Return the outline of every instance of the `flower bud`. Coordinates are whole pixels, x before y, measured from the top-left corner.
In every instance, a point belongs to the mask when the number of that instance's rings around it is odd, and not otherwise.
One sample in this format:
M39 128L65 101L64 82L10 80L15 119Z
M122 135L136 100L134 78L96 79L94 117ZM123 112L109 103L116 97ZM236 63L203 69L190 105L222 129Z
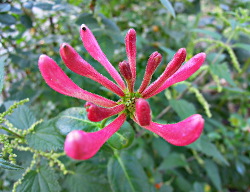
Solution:
M104 108L96 105L90 102L85 102L87 103L83 106L86 108L87 114L89 120L94 122L98 122L104 119L117 114L123 110L124 110L125 107L124 104L121 104L111 108Z
M138 122L141 126L146 126L150 124L151 120L151 112L150 107L148 103L145 99L139 98L136 102L135 112L136 114L136 118Z

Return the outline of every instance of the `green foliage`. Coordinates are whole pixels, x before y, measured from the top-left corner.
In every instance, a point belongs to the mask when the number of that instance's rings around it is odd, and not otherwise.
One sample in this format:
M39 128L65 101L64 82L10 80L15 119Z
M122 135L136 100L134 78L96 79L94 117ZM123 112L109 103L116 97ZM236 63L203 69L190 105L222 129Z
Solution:
M249 154L250 126L249 109L250 83L250 50L249 1L234 0L210 1L190 0L176 1L170 0L146 1L111 0L97 1L93 0L77 1L29 1L21 0L17 1L2 1L0 5L0 92L0 144L1 148L0 167L0 191L74 191L110 191L114 192L147 191L159 192L172 191L191 191L195 192L206 191L245 191L249 188L250 162ZM58 50L61 43L66 42L76 49L82 57L105 76L111 79L103 67L90 56L83 47L79 37L79 26L84 23L91 29L111 63L117 68L119 62L127 59L124 44L124 37L129 28L134 28L137 33L137 80L135 89L139 87L149 55L156 50L163 55L162 63L155 72L153 80L159 77L177 50L182 47L187 47L187 60L199 52L205 52L207 56L205 63L194 75L187 80L171 87L163 94L158 94L149 101L152 109L152 120L161 123L170 123L177 122L193 114L198 113L205 117L205 126L202 137L194 143L185 147L178 147L171 145L161 138L145 130L132 121L126 121L119 131L112 136L95 157L86 161L74 161L65 156L63 149L64 138L71 130L81 130L92 132L102 129L111 119L98 123L90 122L87 117L83 101L62 95L49 88L42 78L37 66L38 55L46 54L55 60L76 84L86 90L116 101L117 97L106 89L84 77L77 75L66 68L61 60Z
M111 158L108 164L108 176L111 187L113 191L135 192L138 191L148 191L150 190L150 186L148 183L147 177L143 169L139 163L134 157L129 154L123 151L120 155L116 153L115 157Z

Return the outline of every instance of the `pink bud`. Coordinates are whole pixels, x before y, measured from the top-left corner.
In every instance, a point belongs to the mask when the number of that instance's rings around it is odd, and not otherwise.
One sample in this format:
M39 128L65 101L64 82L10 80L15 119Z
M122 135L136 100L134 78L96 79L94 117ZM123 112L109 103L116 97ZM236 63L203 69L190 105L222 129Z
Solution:
M129 62L132 73L133 79L135 79L136 75L136 31L134 29L130 29L127 33L125 38L125 42L127 55Z
M151 112L150 107L148 103L145 99L139 98L136 102L136 109L135 107L136 111L135 111L137 122L138 120L139 125L144 126L148 126L150 124L151 120Z
M143 80L141 85L138 91L140 93L142 93L148 85L150 83L152 76L156 69L159 65L162 60L162 57L160 53L156 52L155 52L151 54L148 61L145 72Z
M127 83L129 91L132 92L133 92L133 87L132 74L129 63L126 61L121 62L119 64L119 68L120 72L125 79Z
M111 108L106 108L100 107L90 102L85 102L87 103L83 106L86 108L87 114L89 120L94 122L98 122L104 119L117 114L121 112L121 111L125 109L124 103Z

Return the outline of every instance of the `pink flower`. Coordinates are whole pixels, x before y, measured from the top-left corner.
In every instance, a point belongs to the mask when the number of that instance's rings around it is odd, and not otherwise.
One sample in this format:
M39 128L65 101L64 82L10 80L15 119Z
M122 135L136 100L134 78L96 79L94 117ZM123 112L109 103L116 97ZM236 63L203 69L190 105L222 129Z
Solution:
M204 124L202 116L198 114L193 115L178 123L174 124L160 124L156 123L151 120L151 111L149 103L145 100L159 93L174 84L185 80L200 68L206 57L205 53L199 53L193 57L183 65L182 64L186 58L186 50L183 48L179 49L162 74L159 78L150 84L151 79L154 72L162 60L161 54L155 51L149 58L142 83L138 90L134 92L134 86L136 78L136 33L134 29L130 29L125 38L125 42L128 61L123 61L119 64L120 74L124 77L125 83L117 71L108 60L106 56L102 51L97 41L88 27L83 24L80 29L80 34L85 48L93 58L99 62L109 73L115 82L108 79L98 72L73 49L70 45L63 43L60 48L60 55L67 67L74 72L91 79L99 83L122 98L116 102L82 89L73 82L52 59L45 55L40 56L38 64L42 75L46 82L51 88L60 93L87 101L85 105L88 117L90 121L97 122L114 115L119 115L114 121L99 131L93 132L85 132L81 130L74 130L67 135L64 147L66 154L73 159L81 160L85 160L94 156L105 142L120 128L125 121L127 116L131 118L142 127L157 134L173 145L182 146L190 144L198 139L202 132Z

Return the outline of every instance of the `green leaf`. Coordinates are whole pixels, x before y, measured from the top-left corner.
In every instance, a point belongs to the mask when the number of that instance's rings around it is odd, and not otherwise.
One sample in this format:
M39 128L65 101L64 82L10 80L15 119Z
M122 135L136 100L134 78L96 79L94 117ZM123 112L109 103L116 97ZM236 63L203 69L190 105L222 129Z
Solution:
M196 150L208 156L212 157L218 161L226 165L229 165L228 161L225 159L215 145L211 143L207 137L203 136L201 136L197 141L185 147L187 147Z
M152 143L153 147L153 150L163 158L167 158L170 152L170 144L168 143L164 140L160 138L154 138Z
M88 120L85 108L78 107L75 107L67 109L59 114L57 122L56 121L56 126L63 135L67 135L70 132L74 130L83 130L87 132L92 132L97 130L97 124L92 122Z
M229 84L235 87L236 85L233 80L232 80L230 71L228 66L227 63L223 63L221 64L216 64L210 65L211 72L220 77L221 78L225 79Z
M115 148L115 149L119 149L119 150L127 147L130 146L133 141L135 135L134 130L133 130L131 125L126 121L118 131L108 140L108 144Z
M15 17L11 15L6 13L7 14L0 14L0 22L7 25L11 25L16 23L16 18Z
M161 170L172 169L178 167L183 167L187 165L188 165L187 160L186 162L185 156L177 153L170 153L172 154L168 155L160 165L158 169Z
M14 109L13 113L11 115L7 116L7 118L16 128L24 130L27 129L36 122L36 119L32 112L26 105L20 105L22 106L18 106L18 108ZM5 108L9 108L14 102L13 101L9 101L4 103L5 107Z
M172 5L169 1L170 0L160 0L163 5L170 13L173 17L177 16L175 15L175 11Z
M207 173L207 174L214 185L217 189L218 191L222 191L221 180L219 173L219 171L217 165L212 161L207 159L206 161L205 159L205 169Z
M33 24L32 26L32 21L30 17L28 15L24 15L20 17L20 20L23 25L28 29L32 28Z
M11 9L11 5L8 3L4 3L0 4L0 13L3 12L7 12Z
M179 100L170 100L169 102L171 106L176 112L178 115L182 120L192 115L197 113L194 105L191 103L185 100L181 99Z
M200 33L210 36L209 37L215 38L213 39L220 40L222 37L222 35L216 32L203 29L200 29L196 28L198 29L194 29L190 30L193 32Z
M104 191L106 192L111 191L106 174L104 174L105 172L105 168L97 164L98 165L91 164L86 162L82 162L80 165L76 166L74 174L67 175L67 176L63 184L66 189L71 192L92 192Z
M246 51L250 51L250 45L249 44L241 43L237 43L235 44L231 47L235 47L245 49Z
M120 192L131 192L146 191L150 191L150 186L148 182L147 177L142 167L135 157L124 151L119 155L117 154L116 153L115 157L111 158L108 164L108 176L111 187L113 191Z
M0 61L0 92L2 92L2 90L4 83L4 69L5 61L7 57L5 57L1 56Z
M34 192L57 192L61 191L61 188L58 182L58 177L55 172L56 171L52 170L49 166L44 166L36 170L32 170L25 175L23 180L21 184L17 186L17 192L31 191Z
M43 10L52 10L53 4L51 3L37 2L37 4L36 2L34 6Z
M112 58L114 54L115 46L112 39L110 37L106 35L101 35L103 36L98 36L98 41L101 48L107 57L108 59L112 59Z
M246 167L245 166L241 161L237 160L236 163L236 168L237 172L244 176L244 174L246 171Z
M45 151L50 150L54 150L63 149L64 138L63 137L57 130L55 125L56 119L51 119L51 120L43 122L44 123L39 124L35 127L34 132L31 133L26 136L26 140L27 140L29 146L37 150L41 150Z
M93 14L85 13L81 14L78 18L77 17L76 24L80 26L81 24L85 24L92 30L96 28L99 28L98 22L97 22L96 18L94 18Z
M5 169L12 170L19 170L24 168L22 167L17 165L9 162L1 158L0 159L0 167Z

